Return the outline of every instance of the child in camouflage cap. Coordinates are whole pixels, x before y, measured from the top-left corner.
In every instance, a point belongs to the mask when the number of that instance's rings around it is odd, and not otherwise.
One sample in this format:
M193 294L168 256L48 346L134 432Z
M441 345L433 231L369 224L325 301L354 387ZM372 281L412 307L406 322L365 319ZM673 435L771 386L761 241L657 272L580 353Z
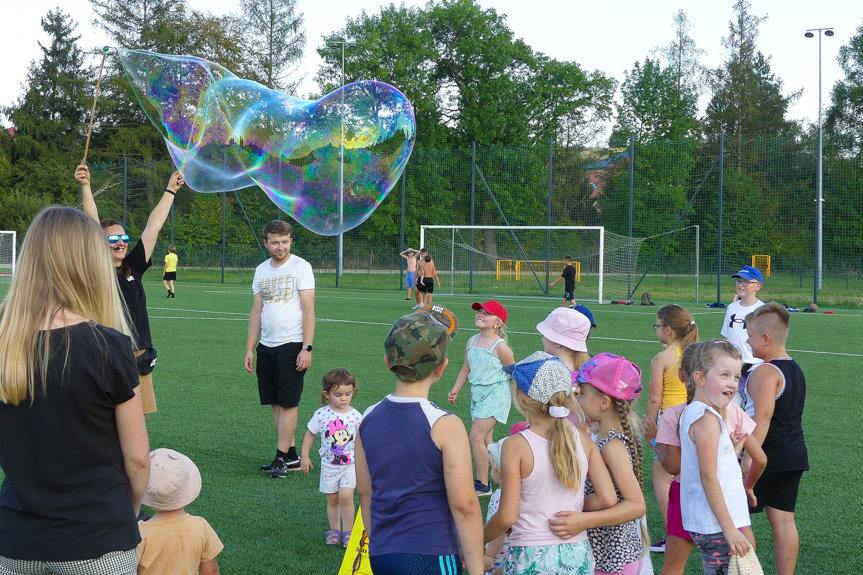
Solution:
M458 320L450 310L438 305L430 305L397 319L384 343L385 365L397 376L394 392L366 410L360 426L355 448L357 484L364 524L368 533L370 565L374 573L440 573L442 564L447 566L447 573L461 573L460 549L469 575L481 575L483 571L483 539L481 510L474 491L470 449L466 430L461 419L428 401L430 387L440 379L448 364L447 347L458 331Z

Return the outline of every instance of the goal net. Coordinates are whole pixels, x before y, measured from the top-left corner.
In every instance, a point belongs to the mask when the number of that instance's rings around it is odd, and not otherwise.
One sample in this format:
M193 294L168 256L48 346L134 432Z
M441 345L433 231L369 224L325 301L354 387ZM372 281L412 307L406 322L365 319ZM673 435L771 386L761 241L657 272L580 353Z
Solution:
M15 270L16 254L16 231L0 231L0 283L10 283L13 274Z
M570 256L576 271L576 300L603 302L612 299L626 299L627 287L635 273L641 238L629 238L613 234L598 226L421 226L420 245L426 247L434 260L442 283L439 291L453 293L475 293L509 295L564 295L564 286L561 282L550 288L551 283L560 277L565 256Z

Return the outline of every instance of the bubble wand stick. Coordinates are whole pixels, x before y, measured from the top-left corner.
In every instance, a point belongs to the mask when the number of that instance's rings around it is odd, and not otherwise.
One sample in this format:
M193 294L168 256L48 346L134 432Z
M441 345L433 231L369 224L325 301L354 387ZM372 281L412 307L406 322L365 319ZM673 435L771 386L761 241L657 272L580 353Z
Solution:
M101 79L105 60L109 52L110 48L106 46L102 48L103 55L100 66L94 98L93 104L91 109L91 113L83 158L80 164L85 165L88 153L89 145L95 113L96 104L99 95Z

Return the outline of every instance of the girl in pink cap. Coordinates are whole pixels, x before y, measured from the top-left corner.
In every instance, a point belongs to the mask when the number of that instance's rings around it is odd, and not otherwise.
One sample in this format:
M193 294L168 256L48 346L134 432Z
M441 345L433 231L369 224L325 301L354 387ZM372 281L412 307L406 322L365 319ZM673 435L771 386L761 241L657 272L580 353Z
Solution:
M493 431L497 422L506 424L512 402L509 377L503 370L503 366L514 363L513 353L507 342L504 326L508 315L505 307L494 299L483 303L475 303L471 306L476 312L475 323L480 332L468 341L464 363L448 396L450 403L454 405L461 390L468 380L471 385L471 409L472 424L470 435L470 443L476 470L475 489L478 496L490 496L491 492L488 476L489 460L487 445L493 443Z
M613 480L618 503L610 509L597 513L594 519L600 527L587 529L596 560L596 575L638 575L645 554L648 538L641 519L646 509L642 488L642 455L641 438L634 403L642 388L640 370L636 365L623 357L608 353L600 353L582 366L578 373L579 390L577 399L587 418L599 425L596 443ZM585 489L586 496L594 492L594 487L588 478Z

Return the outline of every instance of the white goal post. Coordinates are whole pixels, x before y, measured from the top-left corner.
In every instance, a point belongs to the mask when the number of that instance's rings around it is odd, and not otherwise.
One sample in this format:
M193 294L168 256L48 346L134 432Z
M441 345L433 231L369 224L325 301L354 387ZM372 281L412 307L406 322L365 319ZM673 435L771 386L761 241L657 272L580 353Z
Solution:
M444 284L441 288L452 293L482 293L508 295L543 295L549 293L549 285L562 273L564 256L571 256L577 272L576 300L602 302L607 285L609 246L607 242L608 235L603 226L481 226L429 225L420 227L420 246L428 248ZM563 285L559 284L552 289L564 293Z
M11 282L11 278L14 274L15 270L17 251L17 235L15 231L0 231L0 283L7 283Z

